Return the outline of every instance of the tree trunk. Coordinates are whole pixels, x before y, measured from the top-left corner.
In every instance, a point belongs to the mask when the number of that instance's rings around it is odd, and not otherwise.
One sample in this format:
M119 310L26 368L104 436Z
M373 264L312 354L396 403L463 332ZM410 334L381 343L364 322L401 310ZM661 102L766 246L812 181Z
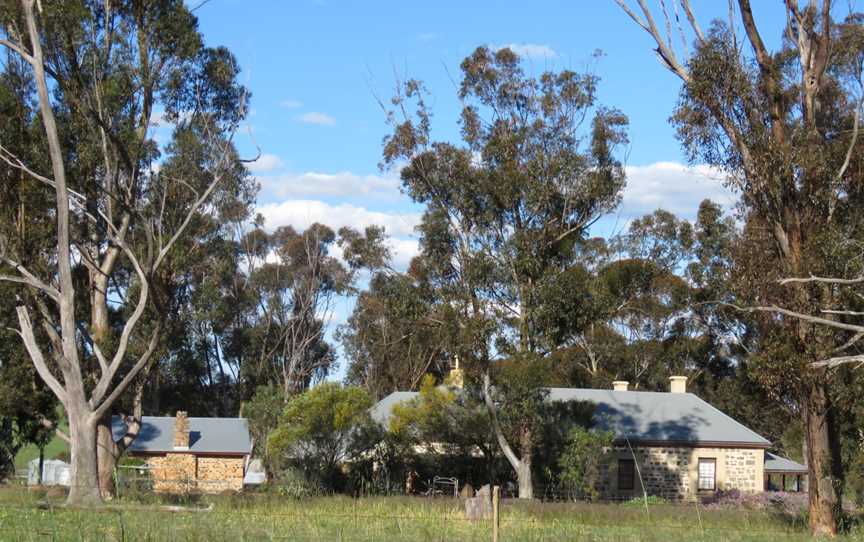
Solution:
M531 437L530 430L524 430L520 436L520 446L523 458L517 457L505 436L498 421L496 407L490 393L490 379L487 371L483 378L483 395L490 417L494 434L499 445L504 455L516 473L519 489L519 499L533 499L533 486L531 474ZM526 453L526 442L529 446Z
M97 458L99 485L100 492L104 500L111 500L114 496L114 491L113 476L117 460L119 456L119 448L114 441L111 425L111 414L109 413L102 417L97 426Z
M96 433L96 424L87 408L81 405L67 405L70 428L71 465L72 467L70 492L67 498L67 505L76 506L96 506L102 503L100 495L97 462Z
M840 512L842 478L838 474L840 466L833 452L837 448L831 426L830 406L824 384L815 381L811 386L804 405L805 423L805 460L808 466L808 478L810 523L811 531L814 536L836 536Z
M44 450L45 446L40 444L39 448L38 475L37 482L40 487L43 483L44 463Z
M524 427L520 433L520 460L521 464L517 470L517 474L519 486L519 499L533 499L532 462L533 447L534 443L533 438L533 433L530 427Z

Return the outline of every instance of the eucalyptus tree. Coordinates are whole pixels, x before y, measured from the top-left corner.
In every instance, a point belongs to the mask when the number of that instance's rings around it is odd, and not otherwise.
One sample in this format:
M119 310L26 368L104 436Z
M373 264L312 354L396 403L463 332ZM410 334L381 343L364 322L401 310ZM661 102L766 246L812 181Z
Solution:
M21 104L37 128L31 154L3 145L0 154L5 171L17 172L25 185L40 192L42 206L25 208L19 226L38 224L47 229L24 243L9 243L9 231L3 232L2 279L20 285L17 304L18 331L39 375L62 404L68 418L72 466L70 504L101 503L97 459L97 426L104 426L113 406L157 358L162 328L161 319L147 317L165 310L158 281L180 249L179 243L197 217L213 212L211 197L224 179L236 173L238 158L231 143L231 135L245 114L245 92L235 81L239 68L228 50L204 48L194 15L178 0L113 2L77 1L58 3L7 0L0 5L0 44L23 64L32 85ZM203 147L195 175L176 177L156 171L160 152L150 131L158 112L163 119L195 132Z
M372 276L367 290L359 293L354 310L345 325L340 328L338 335L350 363L346 378L349 383L365 387L374 398L379 399L394 391L418 390L425 374L443 377L451 362L446 351L447 339L438 314L440 307L432 289L410 270L407 274L381 272ZM419 263L415 261L412 267L415 271Z
M748 0L729 2L729 21L716 21L704 32L688 1L672 2L673 15L661 1L666 33L661 31L645 0L634 9L626 0L615 0L637 24L651 36L662 64L684 83L673 119L684 148L692 160L719 167L742 198L747 246L740 260L742 279L739 302L761 313L765 349L762 353L765 381L777 396L791 397L802 407L809 473L810 523L815 534L832 534L837 531L843 475L839 465L831 395L832 375L813 362L837 359L856 330L803 317L815 309L836 310L838 279L858 277L862 159L862 140L859 135L864 83L861 78L864 59L862 16L848 10L845 16L827 0L787 0L779 10L786 23L778 50L771 51L763 38ZM825 312L821 320L841 322L846 315ZM676 27L683 45L674 48ZM838 277L825 281L814 277Z
M593 221L618 205L625 171L615 156L616 147L626 142L626 117L616 110L597 106L597 76L566 71L542 73L538 78L526 76L515 53L506 48L495 51L481 46L463 61L459 97L464 104L460 120L463 143L432 142L430 114L425 104L423 84L408 80L394 100L395 110L404 113L412 100L417 106L416 114L389 114L394 133L384 141L384 164L407 161L400 173L405 191L426 209L421 227L421 245L430 278L457 328L451 334L451 354L460 356L470 370L484 374L486 400L500 448L518 476L520 498L532 497L531 457L534 446L532 416L526 415L515 449L507 439L496 417L498 406L490 390L489 365L496 358L528 359L543 355L543 330L538 324L538 308L546 301L538 297L545 284L558 280Z

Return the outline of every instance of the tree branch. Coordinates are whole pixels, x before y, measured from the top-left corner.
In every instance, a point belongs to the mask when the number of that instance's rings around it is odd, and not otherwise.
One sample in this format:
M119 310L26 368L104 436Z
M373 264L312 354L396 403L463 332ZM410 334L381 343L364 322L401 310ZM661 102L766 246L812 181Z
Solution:
M795 277L782 279L778 281L780 285L785 285L793 283L806 283L815 282L846 285L864 283L864 276L851 279L847 279L828 277L811 276L810 277L802 278Z
M161 327L161 322L157 322L151 335L147 348L132 368L117 385L113 390L97 407L95 400L93 403L94 410L92 416L97 420L102 417L117 399L131 384L143 369L150 363L157 346L160 335Z
M864 332L864 326L846 323L801 313L780 307L774 306L758 306L742 307L731 303L721 302L718 305L730 307L742 312L764 312L781 314L812 323L825 325L831 327L860 333Z
M834 357L818 361L812 363L813 366L818 367L825 367L830 368L851 363L864 363L864 354L859 355L845 356Z
M33 57L24 49L22 45L11 40L7 39L0 39L0 46L4 46L14 51L20 55L23 59L29 63L33 63Z
M46 383L62 403L66 403L68 398L66 391L46 365L43 354L34 336L32 324L28 311L23 305L19 305L16 309L18 317L20 329L19 333L39 375Z
M483 397L489 413L495 435L499 445L508 461L514 469L518 471L521 464L521 460L516 455L504 435L497 417L497 409L491 396L491 388L488 370L483 377Z

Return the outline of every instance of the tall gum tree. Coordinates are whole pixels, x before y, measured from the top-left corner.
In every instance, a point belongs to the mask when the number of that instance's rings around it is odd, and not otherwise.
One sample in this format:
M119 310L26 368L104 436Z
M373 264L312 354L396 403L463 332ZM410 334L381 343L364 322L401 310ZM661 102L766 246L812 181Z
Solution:
M17 309L18 331L38 373L62 403L68 418L72 468L69 504L99 504L101 500L97 439L98 427L108 428L112 407L154 362L161 331L158 318L145 327L147 309L158 309L158 279L194 218L209 211L211 196L225 178L235 173L238 160L230 138L245 113L244 90L234 82L239 68L226 49L204 49L194 15L178 0L98 2L80 1L57 3L7 1L0 4L0 44L23 60L32 77L44 155L29 162L7 147L0 147L2 166L21 172L28 182L41 186L52 205L46 212L53 217L53 231L25 255L14 251L15 245L3 243L0 279L21 285ZM182 178L158 174L152 166L160 153L150 134L158 110L164 120L195 130L204 148L198 175Z
M778 51L768 50L748 0L729 1L728 21L716 21L704 32L687 0L660 4L663 19L656 19L646 1L615 0L631 19L652 37L662 64L683 81L679 102L672 119L690 159L721 168L742 198L745 243L749 249L738 261L747 282L737 294L748 310L766 313L763 324L776 355L762 351L769 388L793 393L804 418L806 459L809 469L810 524L814 535L834 535L838 527L843 474L840 466L831 395L832 375L815 362L832 358L847 338L814 320L800 317L818 308L832 307L838 300L830 282L809 280L809 276L844 276L857 261L850 257L860 236L862 145L859 135L862 100L862 65L864 54L860 13L843 16L830 0L785 0L781 7L786 24ZM837 320L838 314L824 314L824 321ZM673 45L680 40L680 51Z
M486 401L499 446L518 477L520 498L532 498L531 457L537 442L532 412L522 412L516 435L508 439L498 417L499 406L507 398L491 389L489 372L492 362L502 359L531 361L549 354L537 309L546 301L541 294L556 289L543 287L556 281L572 259L591 224L618 204L624 183L624 169L615 156L616 146L626 143L626 117L619 111L598 106L596 98L597 76L570 71L546 72L537 77L525 76L517 55L507 48L494 51L482 46L461 63L462 77L458 94L464 105L461 116L462 144L430 141L430 114L425 105L423 84L407 80L393 101L388 118L394 130L384 144L384 163L408 162L400 172L404 189L417 202L427 206L420 229L425 272L441 299L442 319L451 329L451 355L459 355L470 371L483 376ZM406 113L414 103L417 113Z

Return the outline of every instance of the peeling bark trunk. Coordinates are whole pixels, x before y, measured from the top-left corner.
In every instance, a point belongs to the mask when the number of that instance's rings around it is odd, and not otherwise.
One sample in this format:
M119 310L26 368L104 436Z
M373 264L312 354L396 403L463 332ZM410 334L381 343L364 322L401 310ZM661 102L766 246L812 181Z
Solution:
M839 471L839 463L834 456L833 452L837 447L831 427L830 405L824 385L815 382L811 387L804 405L805 423L805 461L809 467L808 472L809 505L810 513L810 527L814 536L835 536L841 511L840 490L842 486L842 475Z
M143 391L147 373L145 373L140 384L136 388L133 400L133 414L126 418L127 429L122 438L115 440L111 423L112 414L107 413L99 420L97 428L97 461L100 493L104 499L109 500L115 496L115 488L113 478L117 462L121 456L137 437L140 431L143 412Z
M113 482L113 476L116 464L120 454L120 449L114 441L111 426L111 416L109 412L99 420L97 427L97 458L99 485L100 492L104 500L110 500L114 497L115 489Z

